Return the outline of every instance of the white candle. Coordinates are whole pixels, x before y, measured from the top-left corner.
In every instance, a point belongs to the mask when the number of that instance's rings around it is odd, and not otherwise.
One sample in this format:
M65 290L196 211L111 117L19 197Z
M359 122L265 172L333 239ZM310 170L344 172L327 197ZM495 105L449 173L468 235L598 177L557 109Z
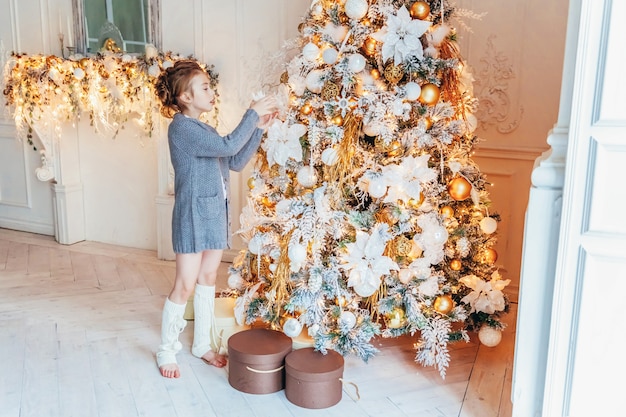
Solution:
M73 34L71 18L69 16L67 19L67 26L68 30L67 35L68 37L67 42L67 46L73 46L74 39Z

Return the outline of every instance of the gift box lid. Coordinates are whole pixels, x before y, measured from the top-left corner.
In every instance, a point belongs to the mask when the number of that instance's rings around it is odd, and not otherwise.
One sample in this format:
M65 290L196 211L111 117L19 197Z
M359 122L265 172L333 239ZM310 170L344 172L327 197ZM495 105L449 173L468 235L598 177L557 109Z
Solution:
M235 361L248 364L282 364L285 357L292 349L292 339L285 335L284 333L268 329L249 329L237 333L231 336L228 341L229 362Z
M311 347L296 350L288 354L285 359L285 365L286 373L291 376L300 380L313 382L320 381L326 381L341 378L343 374L344 360L343 356L332 350L328 350L326 355L320 352Z
M238 325L235 319L234 311L235 303L236 299L232 297L216 297L215 300L215 320L217 325L225 327Z

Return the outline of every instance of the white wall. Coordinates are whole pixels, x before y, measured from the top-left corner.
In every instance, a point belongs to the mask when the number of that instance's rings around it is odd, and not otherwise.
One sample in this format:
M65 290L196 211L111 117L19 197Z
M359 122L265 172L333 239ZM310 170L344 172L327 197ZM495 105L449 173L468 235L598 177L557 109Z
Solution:
M557 121L564 53L567 18L568 0L543 1L539 0L484 0L478 1L462 0L457 2L459 7L483 15L480 20L466 18L462 21L471 26L471 32L464 30L462 23L452 22L458 29L462 53L471 67L475 79L474 92L481 104L481 122L476 134L484 140L476 151L475 160L494 186L489 190L495 211L501 215L503 220L499 225L497 250L499 257L497 262L512 281L508 291L514 300L519 282L524 229L524 216L528 201L531 173L535 159L548 148L546 141L549 131Z

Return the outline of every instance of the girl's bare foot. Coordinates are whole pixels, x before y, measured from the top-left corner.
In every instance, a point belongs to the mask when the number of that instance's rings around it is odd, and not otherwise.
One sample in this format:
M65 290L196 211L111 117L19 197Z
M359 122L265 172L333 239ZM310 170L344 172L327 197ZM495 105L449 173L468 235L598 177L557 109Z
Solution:
M178 378L180 377L180 373L178 365L174 363L169 363L171 364L166 364L160 367L159 369L160 371L162 376L168 378Z
M201 359L210 365L220 368L224 367L227 363L227 359L225 355L218 354L211 350L208 351L208 352L201 357Z

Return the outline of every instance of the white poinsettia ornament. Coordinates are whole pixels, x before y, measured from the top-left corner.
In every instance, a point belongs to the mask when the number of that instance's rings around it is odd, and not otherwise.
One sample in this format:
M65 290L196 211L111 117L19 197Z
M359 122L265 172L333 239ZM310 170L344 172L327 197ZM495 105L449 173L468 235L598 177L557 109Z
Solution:
M474 275L469 275L462 277L459 281L473 290L461 300L463 303L470 304L471 308L471 312L483 312L491 315L497 311L504 311L506 304L502 290L510 283L510 279L502 280L497 271L492 274L492 279L487 282Z
M387 256L383 256L387 241L391 238L387 224L383 223L377 223L372 230L371 234L360 230L356 232L356 242L346 244L346 251L340 258L343 264L339 266L349 272L348 286L353 287L358 295L363 297L367 297L371 295L377 290L380 285L382 276L389 274L391 270L398 270L399 268L396 262Z
M387 24L372 36L376 40L383 43L382 52L383 62L393 57L395 66L401 64L407 57L414 56L420 59L423 59L423 47L420 38L431 26L431 22L421 20L412 18L404 5L398 11L396 15L390 14L387 17Z
M302 147L299 139L306 134L307 130L306 126L302 124L297 124L289 125L288 123L277 120L268 128L267 137L262 146L267 156L267 160L270 167L276 164L284 166L287 160L291 158L298 162L302 160Z
M433 169L428 167L429 154L417 157L405 157L400 164L391 164L383 167L383 177L388 187L387 194L383 202L396 203L399 199L406 204L410 199L419 200L422 189L422 184L437 180L437 172Z

